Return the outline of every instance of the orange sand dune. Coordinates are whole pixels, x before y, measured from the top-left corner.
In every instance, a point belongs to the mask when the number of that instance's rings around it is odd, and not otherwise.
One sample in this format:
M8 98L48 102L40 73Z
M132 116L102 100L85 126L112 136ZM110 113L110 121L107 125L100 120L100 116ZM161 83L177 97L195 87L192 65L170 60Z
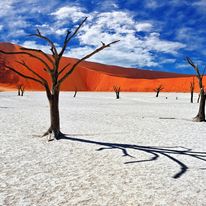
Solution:
M61 89L67 91L73 91L75 88L80 91L113 91L113 85L120 86L122 91L135 91L148 92L153 91L154 88L162 84L165 92L190 92L190 83L193 77L190 75L153 71L144 70L140 69L126 68L115 66L107 65L91 62L82 62L63 84ZM27 55L6 55L0 54L0 63L1 67L0 72L0 90L7 90L10 88L15 88L18 84L23 83L27 90L44 90L38 83L28 80L22 78L10 71L4 69L4 64L9 64L28 75L33 76L30 72L21 66L15 61L19 60L23 60L32 68L49 81L48 73L44 71L42 63L32 58ZM20 46L9 43L0 43L0 49L6 51L20 51ZM64 57L61 63L61 67L69 63L72 64L78 60L73 58ZM196 86L194 91L198 91L198 85L196 80ZM41 57L46 61L48 62L45 57ZM36 52L32 52L30 53L37 54Z

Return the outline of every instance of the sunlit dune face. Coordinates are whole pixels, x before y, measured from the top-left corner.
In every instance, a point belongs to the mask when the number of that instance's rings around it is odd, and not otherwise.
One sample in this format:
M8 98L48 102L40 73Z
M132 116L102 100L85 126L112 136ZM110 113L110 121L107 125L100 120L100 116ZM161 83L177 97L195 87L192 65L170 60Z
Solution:
M113 86L120 86L122 92L123 91L153 92L155 88L161 85L165 88L163 91L168 92L190 92L190 82L192 82L192 76L172 73L158 72L137 69L117 67L117 66L106 65L90 62L82 62L76 69L61 86L61 90L68 91L73 91L76 89L80 91L113 91ZM44 78L50 82L49 74L45 71L42 63L26 55L6 55L0 54L0 63L1 67L0 72L0 86L1 90L16 89L18 84L24 84L26 90L43 90L43 87L39 84L33 81L20 77L12 72L4 68L4 64L6 63L27 75L34 77L34 75L29 71L24 68L19 64L16 61L24 60L32 69L36 71ZM19 51L19 46L7 43L0 43L0 49L7 51ZM72 64L77 60L73 58L63 58L60 67L62 67L70 62ZM195 91L198 92L198 83L195 79ZM42 58L50 64L43 56ZM35 55L37 54L33 52Z

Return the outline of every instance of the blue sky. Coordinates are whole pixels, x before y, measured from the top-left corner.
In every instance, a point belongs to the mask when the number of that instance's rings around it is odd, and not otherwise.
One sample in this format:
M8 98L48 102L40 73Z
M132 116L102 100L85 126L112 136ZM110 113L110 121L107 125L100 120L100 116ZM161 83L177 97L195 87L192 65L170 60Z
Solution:
M37 27L44 35L50 37L59 48L63 41L66 30L68 29L72 31L82 20L86 15L88 19L77 36L69 46L65 55L79 58L90 52L95 48L101 45L101 41L108 43L115 40L120 40L120 42L105 50L88 60L108 64L117 65L127 67L141 68L153 70L171 71L181 73L193 73L192 68L185 63L184 56L190 56L202 69L205 65L206 49L206 31L205 27L206 23L206 0L104 0L72 0L52 0L48 1L36 0L8 0L6 1L0 1L0 41L15 43L24 46L34 48L39 48L49 53L49 48L44 42L34 38L28 37L28 35L34 33Z

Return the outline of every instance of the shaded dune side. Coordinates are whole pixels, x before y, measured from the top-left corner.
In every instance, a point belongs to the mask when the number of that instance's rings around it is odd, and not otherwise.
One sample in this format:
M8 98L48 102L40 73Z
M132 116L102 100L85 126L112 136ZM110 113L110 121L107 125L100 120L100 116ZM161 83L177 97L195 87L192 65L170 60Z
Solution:
M72 91L76 89L80 91L113 91L113 85L120 86L122 91L127 91L150 92L156 87L162 83L165 92L190 92L190 83L193 77L189 75L180 74L164 72L151 71L140 69L125 68L116 66L107 65L91 62L82 62L65 82L61 85L61 90L68 91ZM25 69L16 62L18 60L23 60L33 69L39 73L43 77L49 81L48 73L43 69L44 65L39 61L32 58L27 55L6 55L0 54L0 58L8 64L16 68L20 71L24 72L25 75L35 76ZM14 89L18 83L22 83L26 86L26 90L43 90L42 86L32 81L27 80L9 72L7 76L3 69L0 70L4 73L0 77L0 89L4 88L7 89L12 88ZM20 46L8 43L0 43L0 49L7 51L20 51ZM73 64L78 60L74 58L63 57L60 67L62 67L69 63ZM12 75L16 81L11 81L11 76L9 79L9 75ZM196 86L194 91L198 91L197 82L195 79ZM36 55L36 52L30 52ZM42 58L48 62L44 57Z

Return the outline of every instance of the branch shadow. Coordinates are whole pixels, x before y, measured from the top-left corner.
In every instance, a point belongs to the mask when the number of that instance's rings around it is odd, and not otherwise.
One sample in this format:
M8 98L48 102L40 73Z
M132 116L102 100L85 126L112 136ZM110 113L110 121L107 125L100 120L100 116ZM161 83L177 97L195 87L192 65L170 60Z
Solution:
M68 137L66 134L61 136L60 140L62 139L72 141L84 143L88 144L92 144L101 146L100 148L95 151L110 150L117 149L121 151L123 155L123 156L127 156L132 158L133 160L135 157L129 154L128 149L131 149L147 153L147 154L152 155L151 158L143 160L134 160L125 162L124 164L130 164L137 163L154 161L158 159L161 156L167 157L167 158L175 163L179 166L179 171L175 174L173 176L174 179L180 178L181 176L187 172L189 168L185 163L181 161L176 157L172 155L177 155L186 156L206 162L206 152L196 152L191 149L180 146L176 147L170 147L158 146L160 147L152 146L143 146L141 145L129 144L113 143L103 142L85 139L82 139L74 137Z

